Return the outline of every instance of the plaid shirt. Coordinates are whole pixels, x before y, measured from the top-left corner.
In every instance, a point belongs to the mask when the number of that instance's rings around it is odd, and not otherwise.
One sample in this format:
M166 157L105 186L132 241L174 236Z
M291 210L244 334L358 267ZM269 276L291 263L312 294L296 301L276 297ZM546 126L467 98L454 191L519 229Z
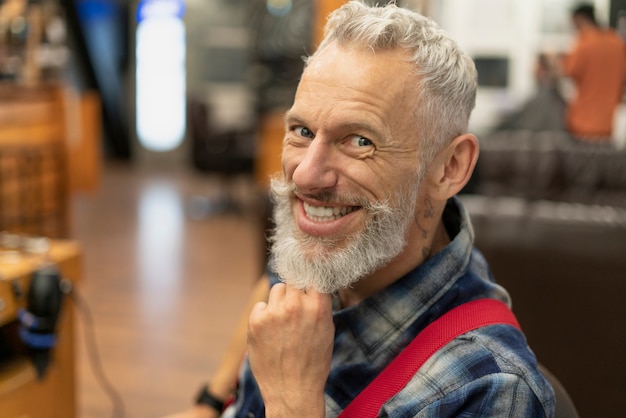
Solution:
M444 216L444 223L452 240L448 246L411 272L382 291L356 305L341 310L335 299L334 321L336 328L331 370L325 389L326 417L336 417L399 353L423 328L446 311L467 301L485 297L498 299L510 304L509 297L505 290L494 282L485 259L473 245L473 231L467 214L458 199L453 198L448 203ZM522 332L508 325L492 325L469 332L453 340L432 356L402 390L384 404L379 413L379 417L546 417L554 415L554 396L551 386L537 370L535 356L529 348ZM263 402L249 367L245 361L242 371L237 402L222 416L251 418L265 416Z

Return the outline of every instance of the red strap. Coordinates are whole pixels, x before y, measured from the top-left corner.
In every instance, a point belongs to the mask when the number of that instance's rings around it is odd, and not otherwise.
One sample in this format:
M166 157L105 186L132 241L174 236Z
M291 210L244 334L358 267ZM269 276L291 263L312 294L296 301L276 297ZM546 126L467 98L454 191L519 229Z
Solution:
M519 323L507 305L497 300L491 299L480 299L465 303L449 311L427 326L361 393L355 397L339 416L341 418L361 418L376 417L383 404L402 389L417 372L430 356L458 336L480 327L497 324L507 324L520 329Z

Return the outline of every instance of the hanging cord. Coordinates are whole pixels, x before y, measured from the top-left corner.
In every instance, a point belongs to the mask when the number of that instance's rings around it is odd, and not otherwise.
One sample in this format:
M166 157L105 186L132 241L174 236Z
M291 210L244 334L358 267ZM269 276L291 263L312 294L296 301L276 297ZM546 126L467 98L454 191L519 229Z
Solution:
M83 322L83 326L86 350L89 359L89 363L93 373L98 383L110 400L112 405L112 418L125 418L125 408L123 399L112 384L106 375L103 369L99 353L96 339L94 322L92 313L86 301L78 292L76 288L69 280L63 279L61 283L63 292L69 296Z

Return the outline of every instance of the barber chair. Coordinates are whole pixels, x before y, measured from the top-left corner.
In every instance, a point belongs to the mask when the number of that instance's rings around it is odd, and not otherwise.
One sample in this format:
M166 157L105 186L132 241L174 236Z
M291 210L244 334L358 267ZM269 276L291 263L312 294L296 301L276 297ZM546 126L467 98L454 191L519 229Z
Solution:
M256 135L255 129L217 131L211 119L210 108L206 102L194 97L189 97L187 107L191 147L191 161L194 168L200 172L213 176L218 179L218 190L216 196L194 196L190 204L190 215L195 218L200 218L227 213L240 213L243 209L243 202L236 198L233 193L236 180L242 176L251 176L254 170Z
M553 387L555 394L555 413L554 418L579 418L579 415L571 398L565 388L558 379L543 365L539 364L539 369Z

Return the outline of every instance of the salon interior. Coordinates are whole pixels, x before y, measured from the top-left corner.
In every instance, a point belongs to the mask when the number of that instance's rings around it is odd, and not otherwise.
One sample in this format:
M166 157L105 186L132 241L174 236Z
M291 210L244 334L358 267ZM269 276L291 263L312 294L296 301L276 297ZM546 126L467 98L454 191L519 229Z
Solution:
M344 2L335 0L1 0L0 9L0 416L8 418L132 418L159 417L189 408L199 385L211 376L226 349L250 291L266 267L271 218L269 178L281 170L280 155L284 131L283 116L291 104L305 56L315 50L327 15ZM479 89L469 128L479 139L481 153L473 178L459 196L472 217L476 245L488 259L496 279L511 293L513 309L539 361L558 377L581 417L621 417L626 407L626 125L616 112L614 134L608 147L574 147L563 123L564 109L575 93L573 81L542 65L542 57L568 53L576 37L569 12L579 3L573 0L396 0L399 6L414 9L436 20L477 63ZM21 338L22 313L38 302L36 288L52 277L56 287L51 293L53 326L36 342ZM597 22L626 36L626 0L595 0Z

